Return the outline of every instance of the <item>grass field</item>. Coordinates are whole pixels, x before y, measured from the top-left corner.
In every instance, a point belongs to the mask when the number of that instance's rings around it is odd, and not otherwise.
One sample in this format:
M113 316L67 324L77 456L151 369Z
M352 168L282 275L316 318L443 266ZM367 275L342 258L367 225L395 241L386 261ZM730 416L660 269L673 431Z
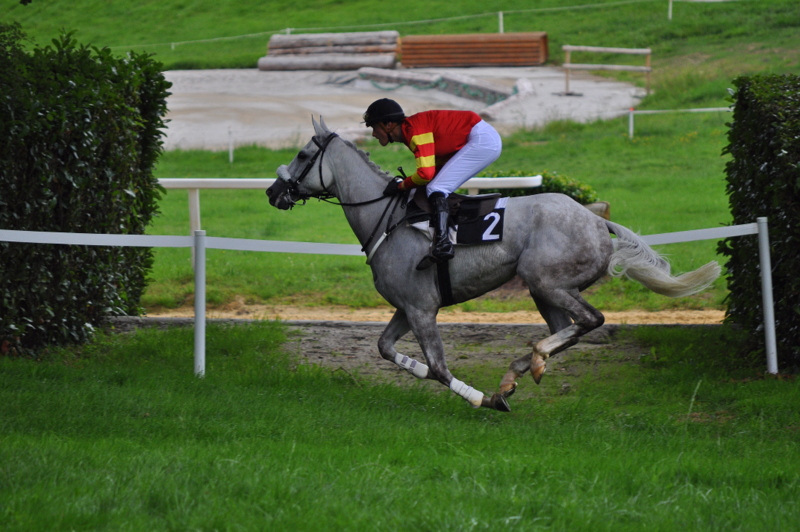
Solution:
M793 530L800 521L800 439L800 387L796 380L761 379L751 370L736 370L717 347L737 341L723 329L644 328L627 334L621 346L641 355L641 363L612 364L619 351L598 350L584 375L563 395L556 375L548 376L538 388L526 377L524 397L512 397L512 414L473 409L436 383L412 381L407 387L379 384L343 372L295 365L279 348L287 332L277 323L208 329L208 377L196 380L191 371L192 329L140 331L131 335L107 336L82 349L53 350L40 361L0 358L0 516L5 531L58 530L555 530ZM493 388L506 361L494 367L477 368L461 378Z
M665 0L616 1L612 0L505 0L500 7L475 0L453 2L410 0L401 4L367 0L340 1L306 0L290 4L280 0L221 2L213 0L146 2L130 0L76 0L68 3L36 0L27 6L8 0L0 8L0 20L18 20L36 42L44 46L62 29L75 30L78 41L108 47L122 54L131 49L153 53L169 68L252 68L265 53L270 35L292 27L294 32L398 30L401 34L490 33L499 31L497 11L504 10L504 32L547 31L551 58L557 62L562 59L562 44L626 47L653 47L657 73L664 62L681 63L688 56L695 65L722 60L737 74L746 68L763 69L762 59L771 56L769 62L783 62L788 67L796 59L798 15L795 0L753 0L706 3L675 2L672 20L668 20ZM703 79L707 74L701 65L693 75Z

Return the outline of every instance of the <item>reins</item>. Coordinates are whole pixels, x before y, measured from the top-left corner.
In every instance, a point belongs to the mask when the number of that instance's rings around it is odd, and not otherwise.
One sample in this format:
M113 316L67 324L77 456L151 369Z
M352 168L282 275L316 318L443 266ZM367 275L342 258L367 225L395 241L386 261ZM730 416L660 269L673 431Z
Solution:
M314 136L311 140L320 148L311 157L297 179L293 180L287 180L290 192L305 202L310 196L304 196L298 192L297 185L305 179L319 159L319 173L320 183L323 193L315 197L321 201L334 205L346 207L356 207L370 205L388 198L383 195L369 200L358 202L352 202L330 201L336 196L329 191L324 182L322 167L322 163L325 151L332 140L339 135L333 132L321 142ZM360 251L367 253L367 260L368 264L377 249L386 237L401 224L405 217L393 224L394 215L398 207L405 209L404 199L406 194L391 196L375 227ZM386 229L369 252L368 250L388 213L389 215L385 225Z

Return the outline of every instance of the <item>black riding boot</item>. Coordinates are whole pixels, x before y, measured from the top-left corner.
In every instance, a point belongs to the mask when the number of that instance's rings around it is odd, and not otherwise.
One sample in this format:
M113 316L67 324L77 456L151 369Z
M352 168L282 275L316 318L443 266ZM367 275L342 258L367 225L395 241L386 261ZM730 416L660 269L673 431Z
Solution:
M442 192L434 192L429 197L429 202L432 211L431 216L431 223L434 228L434 236L431 248L430 254L425 256L417 266L416 270L423 270L428 268L434 264L449 260L454 257L454 247L449 237L449 230L448 226L449 214L449 208L447 198Z

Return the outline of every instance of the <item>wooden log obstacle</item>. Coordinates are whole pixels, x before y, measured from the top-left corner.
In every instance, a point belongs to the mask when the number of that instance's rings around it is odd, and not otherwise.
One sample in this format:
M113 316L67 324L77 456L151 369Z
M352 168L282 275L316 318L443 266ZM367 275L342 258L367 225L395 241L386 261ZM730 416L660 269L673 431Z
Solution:
M546 32L522 32L520 33L436 35L422 35L406 36L401 39L399 49L400 61L404 67L463 67L486 66L532 66L545 64L548 52L547 37Z
M569 87L570 73L573 70L594 70L625 71L644 72L646 75L646 93L650 94L651 52L651 48L646 48L642 49L626 48L600 47L563 45L562 48L565 53L565 57L563 67L565 70L565 94L569 95L572 94ZM597 64L577 64L571 62L571 52L612 53L634 55L646 55L645 66Z
M400 60L405 67L537 66L546 63L548 53L547 36L546 32L535 32L488 34L418 35L400 38L397 31L308 34L274 34L269 41L267 55L258 61L259 70L356 70L362 67L393 69Z
M356 70L362 67L394 68L396 62L399 33L394 31L305 34L290 35L276 34L270 38L268 46L268 55L258 60L259 70Z

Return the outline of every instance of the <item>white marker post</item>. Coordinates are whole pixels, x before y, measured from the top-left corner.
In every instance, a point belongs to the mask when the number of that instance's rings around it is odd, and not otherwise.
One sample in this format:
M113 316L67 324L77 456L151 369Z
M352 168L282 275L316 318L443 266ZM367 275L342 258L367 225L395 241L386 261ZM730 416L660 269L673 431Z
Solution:
M205 314L206 292L206 267L205 263L206 249L206 231L197 229L194 233L194 245L195 299L194 303L195 311L194 340L194 372L197 377L204 377L205 373L205 330L206 318Z

